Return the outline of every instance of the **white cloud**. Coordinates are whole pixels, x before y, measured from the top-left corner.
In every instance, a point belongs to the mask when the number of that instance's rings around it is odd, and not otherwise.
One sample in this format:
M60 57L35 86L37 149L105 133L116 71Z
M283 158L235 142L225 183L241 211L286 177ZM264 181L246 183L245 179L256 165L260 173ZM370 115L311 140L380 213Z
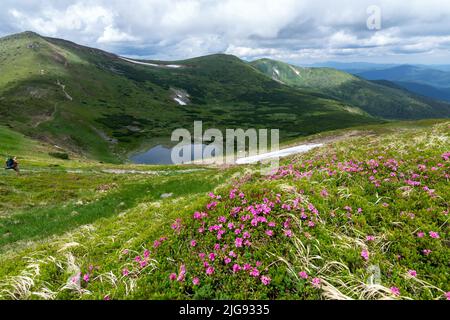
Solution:
M102 35L98 38L97 42L100 43L105 43L124 42L137 41L138 39L139 38L130 35L115 28L111 25L107 25L109 26L106 26Z
M448 38L450 34L450 1L430 0L380 0L374 2L382 8L382 29L375 32L366 28L367 7L374 4L373 0L302 0L223 0L219 1L205 0L52 0L2 0L3 10L0 14L0 33L4 34L26 30L32 30L42 34L64 38L87 45L96 46L117 52L161 58L182 58L224 51L250 58L266 55L270 57L288 57L292 60L330 59L344 57L355 59L377 56L383 59L398 59L401 54L412 56L424 52L439 52L440 59L450 56Z

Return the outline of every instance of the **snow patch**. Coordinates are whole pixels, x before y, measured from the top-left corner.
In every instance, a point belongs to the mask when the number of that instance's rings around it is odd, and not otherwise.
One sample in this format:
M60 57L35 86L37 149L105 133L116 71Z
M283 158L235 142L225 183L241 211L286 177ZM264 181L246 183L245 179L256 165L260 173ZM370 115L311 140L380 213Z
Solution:
M118 57L123 60L134 64L150 66L154 67L165 68L182 68L183 66L174 64L166 65L150 63L145 62L137 61L130 59L122 57Z
M295 68L292 66L289 67L293 70L294 74L295 72L297 76L300 76L300 72Z
M276 74L279 78L280 74L279 70L275 67L273 68L274 74L275 75Z
M175 88L171 88L171 90L174 94L172 96L173 100L177 102L180 105L184 106L189 104L190 102L189 97L190 99L190 95L184 90Z
M180 99L181 98L175 97L174 99L179 105L183 105L183 106L188 104Z
M315 148L323 146L323 144L310 144L306 145L301 145L294 147L288 148L273 152L266 153L254 156L238 159L235 164L249 164L256 163L263 160L272 159L278 157L285 157L294 154L303 153L311 150Z

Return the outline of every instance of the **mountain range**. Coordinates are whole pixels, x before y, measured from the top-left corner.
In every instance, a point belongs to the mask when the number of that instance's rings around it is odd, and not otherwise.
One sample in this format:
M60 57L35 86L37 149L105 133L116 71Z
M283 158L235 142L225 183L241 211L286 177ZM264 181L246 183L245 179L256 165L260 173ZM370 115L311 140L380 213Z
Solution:
M321 68L299 67L278 61L267 59L262 59L250 63L257 69L281 83L304 90L316 91L343 102L361 109L373 116L389 119L415 119L431 117L444 117L448 116L450 109L448 104L423 97L408 91L402 87L389 82L369 81L362 78L339 70L328 68Z
M450 104L421 97L397 86L369 81L341 71L327 68L302 68L271 60L260 60L248 63L234 56L219 54L172 62L136 60L59 39L44 37L31 31L0 38L0 124L26 135L101 161L122 162L134 151L144 146L168 141L172 130L179 128L192 128L194 120L202 120L205 128L279 128L282 140L340 128L384 122L393 119L410 119L450 117Z

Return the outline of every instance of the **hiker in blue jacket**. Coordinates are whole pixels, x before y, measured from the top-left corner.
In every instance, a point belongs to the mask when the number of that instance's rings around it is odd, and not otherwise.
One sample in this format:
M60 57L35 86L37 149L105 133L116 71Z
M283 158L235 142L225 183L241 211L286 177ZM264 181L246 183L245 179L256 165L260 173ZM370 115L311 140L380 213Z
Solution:
M17 175L21 174L20 173L19 166L18 166L19 164L16 157L9 157L6 162L6 165L5 170L12 170L16 171Z

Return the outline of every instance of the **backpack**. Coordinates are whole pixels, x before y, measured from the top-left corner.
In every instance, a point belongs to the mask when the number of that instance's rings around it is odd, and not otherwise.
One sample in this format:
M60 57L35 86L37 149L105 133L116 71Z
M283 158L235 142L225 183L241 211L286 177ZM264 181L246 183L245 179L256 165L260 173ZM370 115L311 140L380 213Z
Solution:
M8 168L12 168L14 164L14 160L11 158L9 158L6 163L6 167Z

